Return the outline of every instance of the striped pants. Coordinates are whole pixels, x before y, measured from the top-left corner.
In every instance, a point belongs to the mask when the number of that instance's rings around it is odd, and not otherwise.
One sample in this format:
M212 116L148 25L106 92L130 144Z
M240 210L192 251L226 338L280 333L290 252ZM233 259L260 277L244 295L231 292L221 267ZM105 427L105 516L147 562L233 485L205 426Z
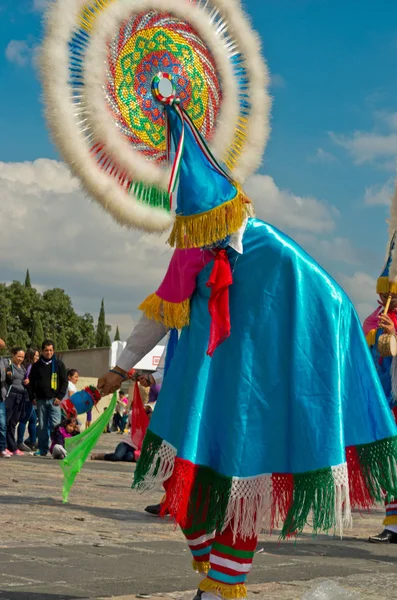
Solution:
M230 600L245 598L247 594L245 583L247 576L251 569L254 554L257 544L257 537L248 538L244 540L240 538L233 540L233 532L229 526L223 533L207 533L203 530L182 529L193 557L193 569L207 576L200 583L200 589L205 592L211 592L224 598Z

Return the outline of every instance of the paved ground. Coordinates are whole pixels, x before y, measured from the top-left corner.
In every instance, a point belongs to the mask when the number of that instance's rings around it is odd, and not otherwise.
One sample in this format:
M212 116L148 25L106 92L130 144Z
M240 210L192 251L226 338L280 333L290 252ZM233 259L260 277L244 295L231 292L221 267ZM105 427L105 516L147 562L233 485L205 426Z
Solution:
M107 599L129 600L143 595L190 600L197 585L197 576L190 571L190 557L180 532L170 523L147 516L142 509L149 503L156 503L162 495L160 488L149 494L140 495L131 491L132 465L88 462L77 480L68 505L61 503L62 474L57 461L26 456L0 461L0 600L42 600ZM376 546L366 543L367 536L379 530L382 517L382 510L363 516L355 514L355 527L343 540L322 536L314 539L307 533L297 542L279 543L277 537L261 537L250 583L250 600L300 600L397 599L397 545ZM102 437L99 449L112 449L120 438L113 434Z

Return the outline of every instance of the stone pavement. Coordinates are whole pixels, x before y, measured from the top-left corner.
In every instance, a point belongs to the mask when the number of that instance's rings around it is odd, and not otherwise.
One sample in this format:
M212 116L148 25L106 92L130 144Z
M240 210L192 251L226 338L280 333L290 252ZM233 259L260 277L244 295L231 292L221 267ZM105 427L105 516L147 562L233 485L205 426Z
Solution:
M133 465L87 462L82 473L78 476L67 506L61 503L62 473L56 460L24 456L0 461L0 600L42 600L105 599L130 600L155 596L171 600L192 600L198 577L190 571L190 557L182 536L172 523L148 516L143 510L148 503L158 503L162 493L160 488L148 494L140 495L130 490ZM325 536L314 538L307 532L296 542L279 542L276 536L261 536L250 582L250 600L300 600L397 599L397 545L377 546L366 543L366 538L381 528L382 509L367 515L355 515L355 529L347 532L343 541ZM112 450L119 440L120 435L103 435L97 450ZM337 594L336 585L344 590L344 595Z

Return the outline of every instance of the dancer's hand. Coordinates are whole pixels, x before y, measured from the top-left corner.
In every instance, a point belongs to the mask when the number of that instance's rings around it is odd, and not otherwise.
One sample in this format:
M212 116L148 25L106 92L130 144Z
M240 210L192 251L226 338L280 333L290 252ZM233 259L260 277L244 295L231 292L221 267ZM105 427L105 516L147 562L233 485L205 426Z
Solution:
M393 322L390 317L389 317L385 315L380 315L379 320L379 326L388 334L395 335L396 333L395 327Z
M109 372L104 375L98 380L97 387L100 392L102 396L105 396L113 393L119 389L122 383L125 378L124 373L120 369L120 374L113 372Z

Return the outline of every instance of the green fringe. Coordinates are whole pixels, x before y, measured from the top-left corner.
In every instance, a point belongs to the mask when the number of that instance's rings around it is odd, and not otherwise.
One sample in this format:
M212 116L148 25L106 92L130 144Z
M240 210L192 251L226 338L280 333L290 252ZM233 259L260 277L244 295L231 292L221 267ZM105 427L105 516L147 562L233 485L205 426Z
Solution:
M163 440L148 429L143 444L141 454L136 467L132 488L140 489L140 488L144 487L144 481L152 466L156 458L156 456L162 444ZM158 457L153 476L156 477L160 464L160 460Z
M386 493L388 497L393 499L397 497L397 437L392 437L360 446L356 446L356 449L365 483L369 491L371 496L376 502L383 503Z
M153 207L160 208L170 211L170 197L167 191L161 190L153 186L147 186L141 182L133 182L130 186L129 191L133 193L136 197L140 201L145 204L148 204Z
M308 517L311 510L313 511L313 531L315 535L319 531L328 531L335 527L335 486L331 468L321 469L321 470L294 475L294 484L292 505L288 513L280 536L284 538L301 533L307 523Z

